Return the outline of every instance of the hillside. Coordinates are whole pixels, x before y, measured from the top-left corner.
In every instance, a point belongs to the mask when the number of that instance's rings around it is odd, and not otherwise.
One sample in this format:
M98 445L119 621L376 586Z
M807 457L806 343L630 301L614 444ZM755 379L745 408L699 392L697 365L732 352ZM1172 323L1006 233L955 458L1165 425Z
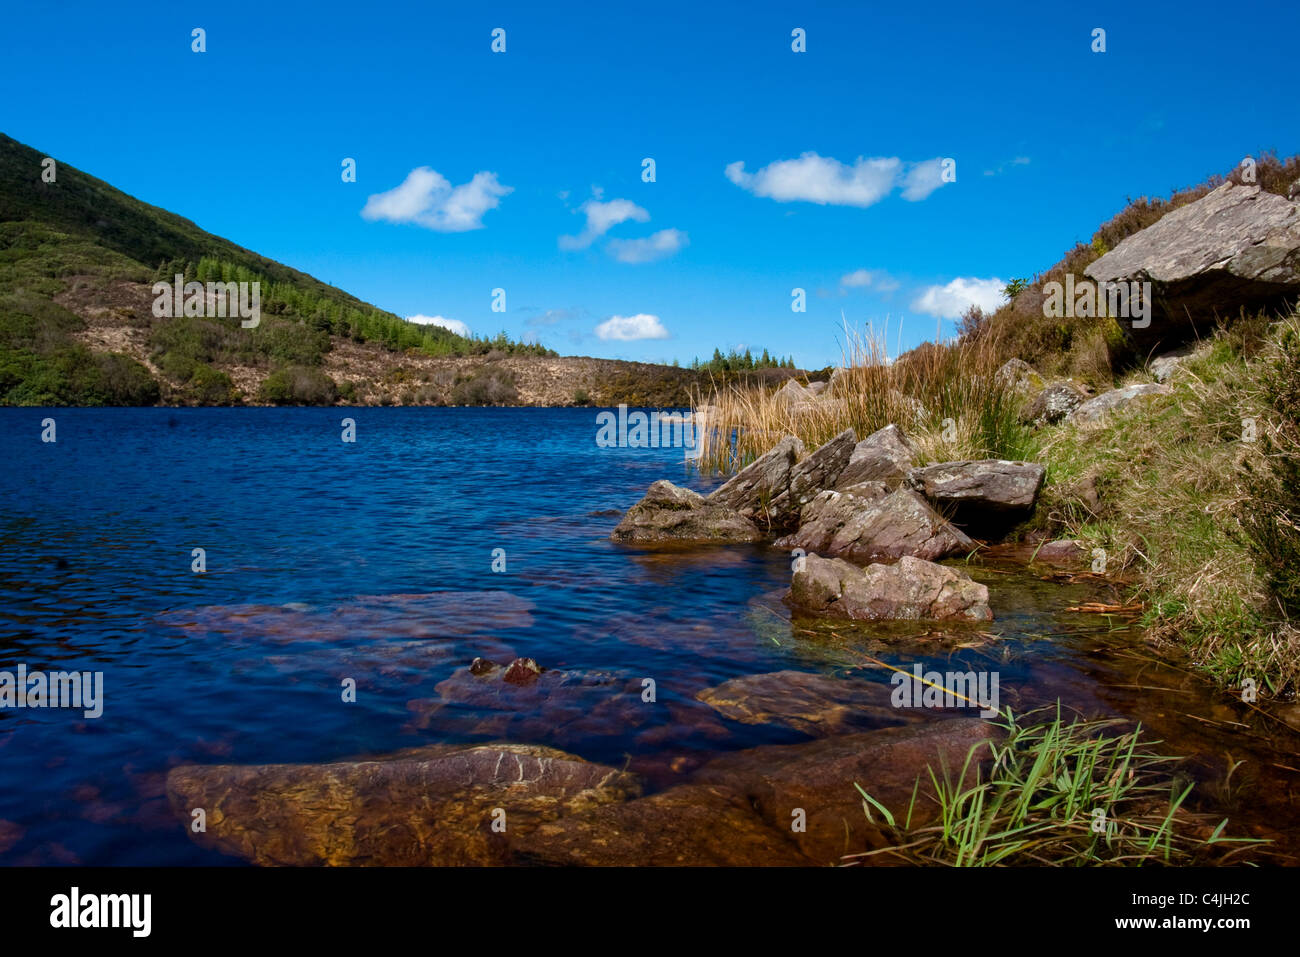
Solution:
M67 164L58 163L54 182L45 182L43 154L0 133L0 405L224 405L235 404L488 405L687 405L692 391L711 381L706 372L640 363L560 356L542 347L496 338L465 338L440 327L412 324L312 277L211 234L175 214L144 203ZM256 328L243 328L238 318L154 316L152 283L177 275L202 282L261 282L261 320ZM765 369L760 377L782 379L791 373Z

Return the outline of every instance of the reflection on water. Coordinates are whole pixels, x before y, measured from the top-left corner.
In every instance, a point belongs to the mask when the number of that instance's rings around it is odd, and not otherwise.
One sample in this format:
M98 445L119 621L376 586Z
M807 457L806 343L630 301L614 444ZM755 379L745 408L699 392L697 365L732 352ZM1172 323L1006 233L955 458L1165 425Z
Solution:
M971 567L990 588L994 623L953 628L793 621L781 599L790 571L789 556L761 546L643 552L609 543L608 530L654 479L667 477L704 490L710 483L685 473L678 449L597 449L592 410L357 410L358 441L339 442L340 410L0 410L8 461L0 479L0 668L102 670L106 709L98 721L58 709L0 709L0 863L237 864L191 843L162 798L166 771L178 764L316 762L435 743L502 740L545 744L641 773L651 789L664 788L720 751L809 740L821 728L769 701L761 719L696 697L729 681L786 670L851 679L866 703L874 682L887 701L890 666L998 671L1002 706L1022 710L1059 700L1083 713L1139 719L1202 779L1201 807L1232 815L1235 828L1292 842L1297 829L1295 737L1177 667L1161 663L1139 635L1065 608L1099 595L1097 584L1048 582L1011 563ZM528 687L477 682L465 669L477 657L504 663L524 655L548 669ZM835 705L845 731L895 724L895 717L853 697ZM58 418L58 444L39 442L41 417ZM207 573L191 572L191 550L206 549ZM640 697L647 677L657 685L653 704ZM504 549L505 572L493 572L494 549ZM355 681L356 703L344 703L341 687Z

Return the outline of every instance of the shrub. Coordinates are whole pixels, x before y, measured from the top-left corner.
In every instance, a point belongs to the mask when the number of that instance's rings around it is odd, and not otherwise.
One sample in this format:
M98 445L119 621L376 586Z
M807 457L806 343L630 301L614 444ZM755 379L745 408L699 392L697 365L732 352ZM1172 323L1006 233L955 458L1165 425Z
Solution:
M484 406L507 405L517 403L519 396L513 375L508 369L478 369L468 377L459 377L452 388L449 403L453 405Z
M259 393L260 400L274 404L305 405L332 405L338 398L338 389L333 380L318 369L302 366L289 366L275 370L263 381Z

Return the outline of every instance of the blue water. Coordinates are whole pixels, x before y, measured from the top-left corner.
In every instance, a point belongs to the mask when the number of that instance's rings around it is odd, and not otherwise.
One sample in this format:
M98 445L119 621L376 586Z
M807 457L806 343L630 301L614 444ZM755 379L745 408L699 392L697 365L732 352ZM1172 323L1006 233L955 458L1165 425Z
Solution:
M704 487L686 468L683 449L597 449L594 410L494 409L255 409L1 410L5 462L0 478L0 669L103 671L105 710L98 720L60 709L0 709L0 817L23 834L0 859L4 863L168 864L224 861L192 845L161 797L164 772L175 764L315 761L475 736L473 714L445 714L431 724L409 703L438 698L435 685L479 655L501 661L523 654L550 668L605 672L628 681L655 675L661 709L633 729L589 736L584 757L618 760L649 727L670 728L702 686L754 669L753 654L769 655L751 629L734 624L749 600L788 581L788 558L761 548L707 550L667 561L611 544L607 533L650 483L662 476ZM357 422L356 443L340 441L344 415ZM340 700L345 676L358 682L357 703ZM57 442L39 440L46 416L56 419ZM192 572L192 549L205 548L207 572ZM492 572L494 549L504 549L505 573ZM676 643L672 633L694 626L694 636ZM545 738L545 727L509 729ZM714 617L731 628L709 631Z
M805 737L791 729L726 721L694 697L698 691L733 677L789 668L840 673L861 649L902 665L918 660L841 624L830 638L793 626L779 598L789 582L790 556L761 545L650 552L612 544L608 533L652 481L664 477L703 490L718 482L690 472L681 449L600 449L594 409L412 409L0 410L0 670L99 670L105 676L103 717L87 720L79 710L0 708L0 864L239 864L193 844L163 793L167 769L185 763L319 762L443 741L508 740L547 744L641 772L651 786L719 751ZM1002 673L1004 704L1015 704L1018 685L1092 706L1102 699L1077 638L1044 640L1045 609L1062 606L1063 594L1030 588L1011 603L1000 578L990 583L1003 642L994 650L920 652L942 662L993 660ZM505 713L439 684L460 674L477 655L505 663L518 654L574 676L558 693ZM356 419L356 443L340 441L344 416ZM42 418L56 420L57 442L41 442ZM656 703L641 701L642 680L656 681ZM206 551L206 573L192 571L194 548ZM342 701L342 681L356 681L356 703ZM505 572L492 571L495 549L504 549Z

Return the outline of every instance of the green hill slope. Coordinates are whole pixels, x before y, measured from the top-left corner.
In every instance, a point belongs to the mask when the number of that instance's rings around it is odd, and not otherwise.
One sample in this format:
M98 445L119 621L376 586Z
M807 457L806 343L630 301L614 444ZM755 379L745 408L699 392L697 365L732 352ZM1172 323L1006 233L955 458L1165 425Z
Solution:
M341 343L368 344L393 353L429 356L554 355L541 347L514 343L501 336L491 340L464 338L440 327L411 324L312 277L211 234L179 216L144 203L64 163L57 164L55 183L43 181L43 154L0 133L0 405L138 405L162 401L219 404L244 400L329 403L341 397L339 387L322 369L327 354ZM158 319L152 315L150 284L180 273L189 281L260 281L262 321L256 329L243 329L238 320L185 317ZM244 395L227 369L257 370L257 395Z

